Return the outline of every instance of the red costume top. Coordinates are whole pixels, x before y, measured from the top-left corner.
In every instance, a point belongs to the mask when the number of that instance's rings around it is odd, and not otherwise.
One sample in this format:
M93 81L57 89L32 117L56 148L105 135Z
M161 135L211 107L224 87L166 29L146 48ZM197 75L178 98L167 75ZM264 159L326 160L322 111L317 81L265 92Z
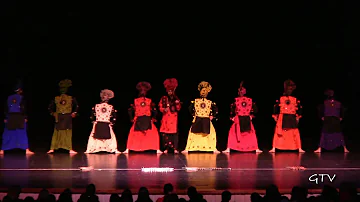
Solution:
M151 103L152 103L151 99L145 97L142 97L134 99L134 106L135 114L135 118L141 116L151 116Z
M164 86L168 92L168 96L163 96L160 101L159 103L159 107L160 111L163 115L161 122L160 132L170 134L174 134L178 132L178 126L177 128L178 120L178 112L181 108L181 104L179 99L178 98L175 94L176 87L178 86L178 81L174 78L170 78L172 79L166 79L164 82Z
M253 106L253 104L252 99L244 96L240 97L235 98L236 112L237 115L240 116L250 116L252 112Z
M299 101L294 97L292 96L281 96L280 99L279 104L280 114L297 114Z

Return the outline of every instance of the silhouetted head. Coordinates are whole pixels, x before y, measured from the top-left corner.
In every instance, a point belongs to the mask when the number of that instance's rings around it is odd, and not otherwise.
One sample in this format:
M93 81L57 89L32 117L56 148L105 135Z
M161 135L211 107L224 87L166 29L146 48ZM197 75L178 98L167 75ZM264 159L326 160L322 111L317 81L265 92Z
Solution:
M224 193L223 191L221 196L222 198L222 202L229 202L231 199L232 194L228 191L224 191Z

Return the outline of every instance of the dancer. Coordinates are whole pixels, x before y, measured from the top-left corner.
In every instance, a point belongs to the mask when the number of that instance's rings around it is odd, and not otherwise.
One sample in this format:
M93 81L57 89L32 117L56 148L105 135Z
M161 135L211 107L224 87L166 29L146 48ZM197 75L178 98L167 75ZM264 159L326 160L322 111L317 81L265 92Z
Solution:
M96 104L94 108L92 108L93 112L91 118L93 122L93 128L88 141L87 149L85 153L96 153L102 151L112 153L120 153L117 148L117 142L115 134L112 127L115 123L116 119L116 111L112 105L108 104L108 101L114 97L113 91L105 89L100 92L101 102L100 104Z
M217 141L216 136L216 132L214 127L211 121L218 116L218 110L216 104L210 100L207 99L208 94L212 89L211 85L207 81L203 81L197 86L200 93L201 98L195 99L189 108L194 118L193 123L190 129L188 138L186 148L182 153L186 153L189 151L211 151L215 153L221 153L217 150L216 145Z
M133 122L133 126L131 127L127 143L127 149L122 153L128 153L129 150L136 151L157 150L157 153L162 153L159 148L159 135L157 129L154 124L155 118L157 114L156 105L152 101L152 100L146 97L147 93L151 88L150 83L146 82L139 82L136 87L139 92L139 97L135 99L128 112L132 122Z
M68 88L72 86L72 81L67 79L59 82L60 92L60 96L55 97L55 99L50 103L49 110L51 114L55 119L55 126L50 149L47 153L53 153L54 150L61 149L70 150L68 151L72 154L78 153L72 150L72 119L76 117L78 109L78 104L76 100L73 96L67 95Z
M341 122L344 116L344 108L341 102L335 100L334 95L334 91L329 89L325 91L326 99L323 104L319 106L319 115L323 121L323 125L320 142L319 147L315 152L320 153L323 148L327 150L333 150L338 147L343 147L345 153L349 152L345 144L344 138L341 127Z
M280 97L280 101L277 100L274 106L274 112L273 117L276 122L276 124L273 142L273 148L268 152L275 152L275 149L288 150L297 150L301 153L305 152L303 151L301 145L301 141L298 126L299 119L301 118L302 108L298 99L292 96L291 97L292 92L296 89L296 84L291 80L286 80L284 83L284 94Z
M2 138L2 146L0 152L2 155L4 150L21 149L26 150L26 154L34 154L29 149L28 143L27 130L27 120L25 100L23 96L23 88L21 82L19 82L15 89L15 94L9 96L7 100L5 111L5 118L4 120L5 126Z
M160 132L163 140L165 151L163 152L167 153L170 149L177 153L178 153L178 113L181 108L181 104L179 98L175 94L176 87L178 86L178 82L175 78L171 78L164 81L164 86L168 94L167 96L163 96L160 101L159 106L160 111L163 115L161 123Z
M252 119L254 118L254 114L258 111L255 102L250 98L245 96L247 90L243 86L243 82L241 82L238 91L239 97L235 98L235 102L231 106L231 120L234 122L230 129L229 133L228 144L228 148L224 152L228 153L231 150L243 151L246 152L251 151L255 151L258 153L263 152L258 149L258 144L256 134L254 127L252 123Z

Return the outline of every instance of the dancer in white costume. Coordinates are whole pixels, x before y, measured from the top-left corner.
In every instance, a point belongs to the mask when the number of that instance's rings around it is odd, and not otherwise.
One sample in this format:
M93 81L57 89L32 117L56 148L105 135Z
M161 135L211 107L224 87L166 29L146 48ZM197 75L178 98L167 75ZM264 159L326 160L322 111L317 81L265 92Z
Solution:
M96 104L93 110L93 114L92 118L93 122L93 128L89 138L86 153L108 152L111 153L120 153L117 148L117 142L115 134L114 134L112 126L113 126L116 120L116 111L112 105L108 104L108 101L114 97L113 91L106 89L101 91L100 96L102 101L100 104Z

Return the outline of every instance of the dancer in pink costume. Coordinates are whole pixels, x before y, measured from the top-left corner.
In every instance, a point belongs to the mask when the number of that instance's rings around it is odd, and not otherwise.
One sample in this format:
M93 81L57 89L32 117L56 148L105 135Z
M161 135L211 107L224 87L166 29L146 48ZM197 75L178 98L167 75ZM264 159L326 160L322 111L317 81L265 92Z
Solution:
M252 123L252 119L254 118L254 114L257 110L255 103L251 98L245 96L247 90L243 87L243 83L242 81L238 90L239 97L235 98L235 102L231 106L231 120L234 122L230 129L229 133L228 144L228 148L223 152L228 153L232 150L240 151L245 152L255 151L258 153L263 152L258 148L258 144L256 134L254 127Z

